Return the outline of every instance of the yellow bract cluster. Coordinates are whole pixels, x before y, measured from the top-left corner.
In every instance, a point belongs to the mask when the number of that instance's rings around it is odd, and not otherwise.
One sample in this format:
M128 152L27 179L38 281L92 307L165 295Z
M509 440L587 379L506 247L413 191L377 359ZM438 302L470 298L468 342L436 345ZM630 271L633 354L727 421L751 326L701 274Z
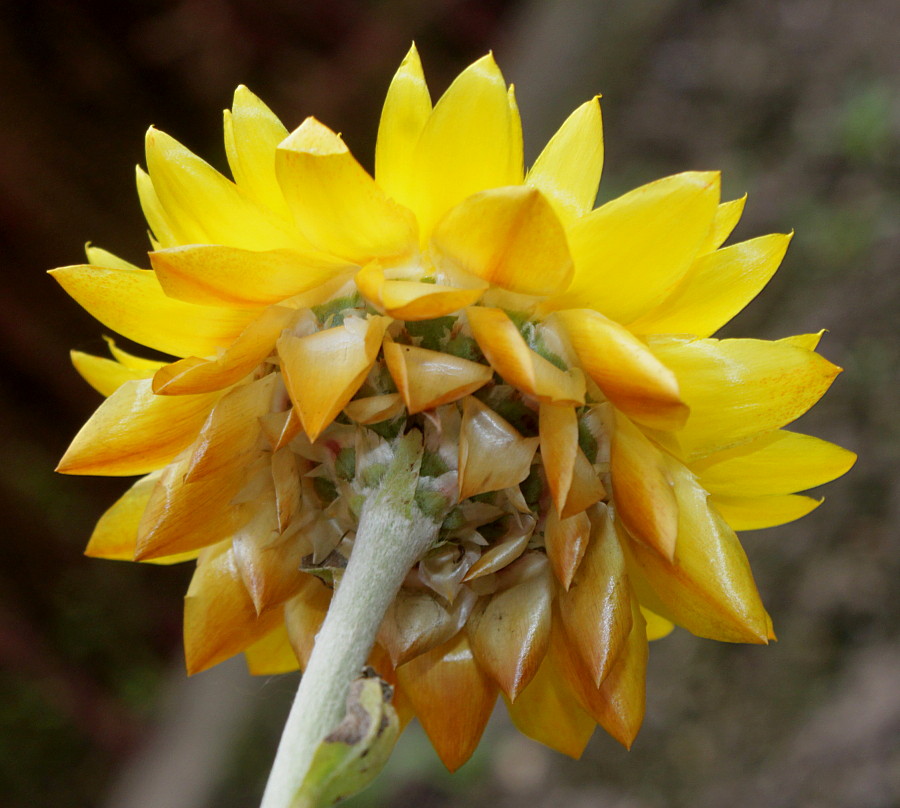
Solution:
M362 502L376 484L398 430L421 428L426 446L420 495L441 527L440 542L415 566L385 619L372 661L394 684L402 716L417 715L450 769L471 755L500 690L521 731L570 755L580 755L597 722L628 746L642 719L647 639L664 635L674 622L703 637L761 643L774 637L735 531L779 524L801 517L819 503L796 493L840 476L853 464L852 452L783 428L820 399L840 370L815 352L818 334L773 341L710 338L762 289L782 261L790 236L773 234L722 248L741 215L744 199L720 203L717 173L684 173L650 183L594 210L603 157L600 106L595 98L571 114L526 174L516 100L490 55L468 67L433 107L414 49L397 72L385 102L372 178L335 133L311 117L291 134L251 92L239 87L224 125L232 182L174 140L152 128L147 137L147 174L138 168L138 191L154 239L148 270L89 246L89 264L55 269L54 278L109 329L179 359L166 363L137 358L110 343L113 359L72 354L78 371L108 399L76 437L59 467L69 474L144 475L101 519L87 548L90 555L169 562L198 559L184 614L188 668L195 672L243 650L256 673L303 667L331 596L320 578L339 582Z

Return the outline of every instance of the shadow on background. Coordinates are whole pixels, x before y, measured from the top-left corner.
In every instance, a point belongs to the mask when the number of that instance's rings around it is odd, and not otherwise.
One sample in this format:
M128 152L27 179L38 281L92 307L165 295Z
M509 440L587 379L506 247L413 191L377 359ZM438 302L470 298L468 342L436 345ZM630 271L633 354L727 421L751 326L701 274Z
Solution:
M251 86L292 128L311 113L344 135L353 152L369 167L380 106L392 72L415 38L435 97L459 70L491 47L518 92L530 158L575 105L602 91L607 158L601 201L663 174L722 167L725 198L751 194L737 239L794 228L798 231L782 270L751 308L725 330L727 336L779 337L829 327L820 350L847 370L830 394L799 427L857 450L862 460L847 478L828 488L828 502L799 524L745 535L744 542L781 641L768 648L717 645L680 632L652 647L646 726L630 754L598 733L579 764L519 737L498 713L473 761L450 778L415 727L407 733L388 771L355 805L538 806L888 808L900 802L900 695L896 582L900 573L897 401L900 173L899 6L891 0L852 4L829 0L468 1L460 0L182 0L178 2L7 2L0 4L0 231L2 356L0 494L6 525L0 551L0 786L6 805L220 808L252 805L259 795L295 680L250 681L238 660L185 683L180 662L181 599L191 571L86 560L80 552L96 518L123 488L123 481L54 477L55 460L99 401L68 365L68 349L101 350L103 330L45 276L44 268L81 262L86 239L142 264L148 241L133 185L133 165L142 161L142 133L152 122L222 168L221 114L238 82Z

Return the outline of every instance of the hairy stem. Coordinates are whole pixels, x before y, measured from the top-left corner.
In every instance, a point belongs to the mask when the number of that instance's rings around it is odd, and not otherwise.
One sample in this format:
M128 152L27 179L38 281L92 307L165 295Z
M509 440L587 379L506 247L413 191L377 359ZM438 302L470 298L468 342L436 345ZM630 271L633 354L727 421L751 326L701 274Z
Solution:
M378 491L369 497L364 507L348 564L334 596L303 675L281 739L260 808L290 808L308 769L316 746L343 717L349 683L360 675L386 611L409 570L432 542L437 526L420 513L414 502L414 497L422 454L422 440L420 432L410 432L399 440L391 466Z

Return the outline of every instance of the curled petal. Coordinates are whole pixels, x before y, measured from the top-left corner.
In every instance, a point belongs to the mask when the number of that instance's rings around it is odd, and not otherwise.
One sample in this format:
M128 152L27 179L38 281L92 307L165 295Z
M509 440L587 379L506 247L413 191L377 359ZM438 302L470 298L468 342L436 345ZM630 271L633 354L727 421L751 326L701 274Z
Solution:
M275 169L275 151L278 145L288 134L287 129L265 104L245 86L241 85L235 90L231 111L225 109L224 116L225 144L228 163L237 186L252 200L276 213L282 218L290 220L290 213L277 181Z
M232 342L256 315L254 311L191 304L169 298L164 293L153 270L128 270L80 265L54 269L50 273L70 295L92 315L109 328L138 343L177 356L209 356Z
M830 481L846 473L856 461L855 453L815 437L778 429L746 444L707 456L691 464L691 468L699 477L704 488L714 495L754 497L790 493L811 488Z
M670 430L682 428L688 416L688 408L682 400L675 374L661 363L643 342L626 329L598 312L584 309L561 311L556 315L562 323L584 369L614 405L633 419L652 428Z
M547 479L557 511L561 511L564 507L571 487L578 448L578 423L574 406L541 403L539 411L539 432L541 448L541 456Z
M601 508L592 520L593 528L587 550L569 589L559 595L560 616L570 643L591 676L594 687L599 687L619 655L632 628L631 594L623 556L611 517L605 508Z
M559 215L567 224L587 213L593 208L599 185L604 155L602 125L599 96L577 108L567 119L547 144L528 173L526 182L542 191L550 200Z
M103 402L75 437L59 464L57 471L70 474L90 474L120 476L143 474L160 468L193 442L209 411L220 395L216 393L176 397L163 397L154 395L149 379L125 382Z
M344 413L352 420L364 425L372 424L391 419L402 412L404 408L404 403L400 393L392 393L355 399L345 406Z
M683 400L690 406L691 414L686 425L676 436L683 453L690 460L746 442L789 423L808 410L828 389L840 369L812 351L783 340L774 342L749 339L714 340L710 339L686 340L658 338L650 344L654 354L677 376Z
M596 471L580 447L576 453L572 481L565 504L560 515L564 519L577 515L598 502L606 496L606 491Z
M405 56L390 85L382 110L377 139L375 155L375 179L388 196L409 207L413 198L415 176L410 155L414 154L418 140L432 110L431 100L416 47L413 45Z
M700 256L681 281L661 304L631 324L629 328L638 333L648 334L687 333L705 337L711 335L734 317L763 289L780 265L791 239L790 235L774 234L753 239Z
M678 506L665 461L661 453L627 417L617 414L611 449L611 476L617 514L631 535L668 559L673 559L678 531Z
M525 551L534 529L535 521L529 515L514 523L503 537L480 557L476 563L472 565L463 580L468 581L500 571L518 559Z
M390 278L386 277L385 270L376 262L371 262L358 272L355 279L360 292L376 306L390 316L401 320L416 321L446 316L477 302L489 285L486 281L470 277L460 278L453 286L441 284Z
M188 673L192 675L208 668L244 650L274 629L282 619L279 611L258 616L242 580L230 546L224 542L201 555L185 599L184 622L185 653Z
M553 583L546 555L534 552L521 558L501 574L500 590L478 602L467 623L468 636L472 651L480 667L494 679L508 698L514 701L522 690L533 678L544 657L550 641L551 607L553 596Z
M544 530L546 552L555 576L564 589L568 590L586 551L591 531L591 523L587 513L583 511L566 519L561 519L556 509L552 508L548 514Z
M149 258L164 291L170 297L194 304L257 309L311 290L334 278L349 267L346 263L326 256L286 249L263 251L254 251L214 245L188 245L150 252Z
M539 443L539 438L524 438L503 418L470 395L463 400L463 413L459 439L459 499L464 500L478 494L515 486L525 480L530 472L532 459Z
M670 561L639 542L627 539L623 545L627 552L630 576L639 593L641 602L652 610L699 636L730 642L766 643L768 639L767 620L746 556L734 532L708 500L709 496L688 469L674 461L668 464L678 504L679 526L674 558Z
M465 632L460 632L455 638L419 656L397 669L397 678L408 697L423 728L430 739L443 763L450 771L454 771L467 761L477 745L492 711L497 695L497 688L475 661ZM452 709L435 709L436 704L453 705Z
M573 264L563 227L546 198L537 190L528 186L511 186L483 191L469 197L454 207L438 223L430 240L435 263L474 275L495 286L514 292L529 295L546 295L557 294L567 289L573 273Z
M71 351L70 355L73 365L78 373L96 390L106 397L110 396L125 382L149 378L152 374L152 370L130 368L116 361L102 357L95 356L77 351Z
M158 370L153 379L153 391L162 395L180 395L216 391L237 383L255 369L271 354L280 335L295 320L296 312L285 307L273 306L264 310L257 319L250 323L229 347L215 358L208 359L189 357L165 366Z
M825 500L793 494L754 496L745 497L712 495L709 500L733 530L755 530L785 524L801 518L817 508Z
M563 370L529 348L515 324L502 309L479 306L472 306L465 312L474 337L485 356L499 375L511 385L543 402L562 404L579 405L584 403L585 387L584 379L579 369Z
M341 138L311 116L279 145L276 155L276 168L279 182L298 226L315 246L324 251L361 265L375 258L407 255L417 244L417 230L415 218L411 212L388 197L355 159Z
M493 375L491 367L449 354L394 342L385 342L384 355L389 371L402 396L409 414L413 414L455 401L474 392L489 381Z
M249 671L253 675L274 675L294 671L299 668L299 662L291 646L285 626L283 622L277 625L274 629L251 645L244 649L244 653Z
M621 323L632 321L661 302L689 268L709 230L719 197L719 174L714 172L687 172L647 184L594 210L577 221L568 231L569 246L575 263L575 275L568 290L547 302L543 308L548 311L570 308L592 308Z
M278 340L277 347L288 392L309 439L313 442L348 403L364 381L376 359L389 319L380 315L366 319L347 318L342 325L302 337L284 335Z

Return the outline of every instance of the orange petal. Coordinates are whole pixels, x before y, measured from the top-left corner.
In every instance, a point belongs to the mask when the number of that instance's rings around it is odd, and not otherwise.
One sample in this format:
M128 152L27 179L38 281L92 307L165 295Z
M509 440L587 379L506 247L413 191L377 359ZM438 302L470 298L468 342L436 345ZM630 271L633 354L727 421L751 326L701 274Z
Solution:
M515 324L502 309L474 306L466 310L468 321L478 345L492 366L509 384L541 401L560 404L580 405L584 403L585 386L583 377L578 369L563 370L529 348Z
M213 407L198 436L197 446L191 455L184 481L190 483L218 472L224 468L247 463L248 456L256 450L260 432L258 419L270 410L271 401L278 379L276 374L270 374L254 382L231 389Z
M534 520L530 518L522 519L522 524L514 524L502 538L481 555L477 562L472 565L462 581L468 581L497 572L511 564L523 554L527 547L534 529Z
M309 580L305 583L301 592L287 602L284 609L285 623L292 646L302 669L306 669L314 644L315 638L326 616L332 595L332 590L314 576L309 576Z
M380 315L363 320L349 316L342 325L302 337L286 335L278 340L277 347L288 392L309 439L313 442L348 403L364 381L376 359L389 319Z
M644 605L697 635L729 642L767 643L766 613L760 600L746 556L734 532L715 509L710 506L707 493L688 470L673 460L669 465L679 509L679 527L673 562L635 541L626 541L624 545L629 559L629 573Z
M253 675L274 675L299 670L299 663L290 643L283 621L270 632L244 650L249 672Z
M617 514L631 535L668 559L673 558L678 530L678 506L662 454L627 417L617 413L615 420L616 425L612 439L610 463L612 485Z
M572 481L565 504L560 515L564 519L577 515L598 502L606 496L606 491L596 471L582 450L578 448L576 452Z
M355 159L340 137L311 116L280 144L276 153L276 169L279 182L299 228L314 245L324 251L361 265L374 258L407 255L417 245L417 227L415 218L411 212L388 197Z
M497 687L476 663L465 633L461 631L456 637L424 654L397 669L398 680L411 702L418 718L443 763L450 771L454 771L467 761L476 747L492 711L497 695Z
M372 424L391 419L403 411L404 401L398 392L389 394L359 398L352 401L344 407L344 413L350 418L358 423L365 425Z
M624 646L632 625L630 594L624 559L609 513L603 507L593 519L592 532L586 554L573 580L571 588L559 595L560 616L570 642L589 672L595 688L603 681Z
M278 611L258 617L249 594L244 586L229 543L224 542L201 555L185 599L184 624L185 655L188 673L193 674L209 668L242 651L274 629L283 618Z
M321 285L348 268L347 263L314 253L307 254L292 250L253 251L214 245L186 245L149 253L150 261L164 292L170 297L200 305L257 308L278 302Z
M490 284L477 278L459 278L453 286L402 279L391 279L386 277L385 270L376 262L372 262L361 269L354 278L362 295L388 315L397 319L416 321L446 316L477 302Z
M288 448L284 447L273 452L271 461L273 482L275 491L275 500L278 525L279 532L284 533L294 517L299 514L302 502L301 483L301 475L308 469L308 465L300 466L306 461L301 461L295 453Z
M573 406L541 403L539 411L539 428L541 455L547 479L557 511L561 511L565 505L571 486L578 447L578 430L577 415Z
M545 547L552 568L557 579L567 591L570 587L574 576L584 556L589 540L591 529L590 519L584 511L566 519L561 519L556 509L552 508L548 514L544 530Z
M413 414L455 401L474 392L492 379L493 372L490 367L449 354L394 342L386 342L384 346L384 356L391 375L404 400L408 413Z
M154 472L137 480L103 515L98 522L92 534L85 552L87 556L108 559L134 561L139 524L160 473ZM198 550L186 553L154 559L152 563L171 564L196 558Z
M645 344L624 327L595 311L585 309L560 311L556 316L562 323L585 370L612 403L634 420L654 428L668 430L681 428L687 419L688 409L680 397L678 383L673 372L664 366L651 352Z
M551 295L564 291L572 278L573 266L563 227L545 196L535 188L522 185L493 189L474 194L455 206L439 221L431 238L431 247L436 265L464 271L500 288L527 295Z
M533 678L546 652L550 640L551 608L553 596L553 584L548 562L543 553L531 552L501 573L500 590L479 601L466 624L472 651L480 667L489 674L511 700L515 700L520 692Z
M531 681L518 696L514 702L507 701L507 706L511 719L518 730L527 736L573 758L580 758L596 726L595 720L582 709L571 688L568 684L554 655L547 654Z
M463 400L463 411L459 440L459 499L463 500L478 494L515 486L525 480L530 472L532 459L539 443L539 438L524 438L504 419L477 399L470 396Z
M76 436L60 462L57 471L70 474L90 474L120 476L143 474L161 468L194 441L209 411L219 397L218 393L173 397L157 396L152 392L150 379L125 382L104 401Z

